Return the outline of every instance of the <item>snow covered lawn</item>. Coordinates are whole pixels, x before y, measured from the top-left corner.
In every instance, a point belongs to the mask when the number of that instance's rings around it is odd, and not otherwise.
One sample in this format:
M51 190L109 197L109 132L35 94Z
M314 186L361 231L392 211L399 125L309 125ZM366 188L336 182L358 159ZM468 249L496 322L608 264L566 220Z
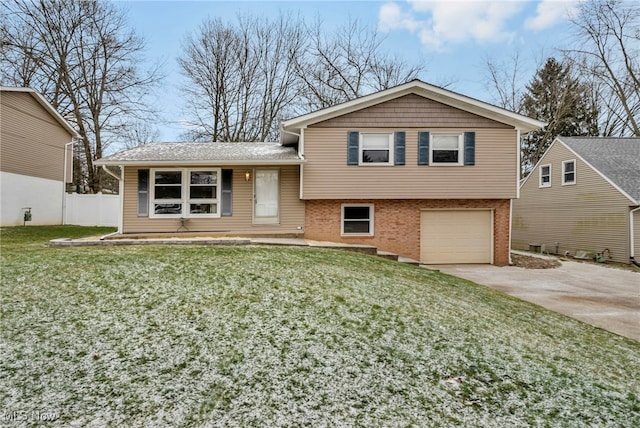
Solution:
M92 233L81 229L38 230L33 228L2 229L0 398L5 426L314 426L549 426L640 426L640 344L454 277L369 256L322 249L267 247L128 247L44 248L45 239Z

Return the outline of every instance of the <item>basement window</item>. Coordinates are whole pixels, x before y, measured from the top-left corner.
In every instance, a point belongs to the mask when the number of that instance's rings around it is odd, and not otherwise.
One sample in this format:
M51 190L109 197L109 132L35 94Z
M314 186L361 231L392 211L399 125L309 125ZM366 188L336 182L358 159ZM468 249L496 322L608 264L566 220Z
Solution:
M374 211L373 204L351 204L349 205L342 205L342 222L341 220L342 227L341 234L345 236L373 236L374 228Z

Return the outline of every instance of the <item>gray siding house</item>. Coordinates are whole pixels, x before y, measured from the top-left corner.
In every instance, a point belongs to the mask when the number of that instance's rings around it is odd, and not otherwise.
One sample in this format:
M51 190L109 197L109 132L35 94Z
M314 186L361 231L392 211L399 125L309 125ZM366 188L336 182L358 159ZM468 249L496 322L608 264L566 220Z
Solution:
M600 253L614 261L627 263L640 256L640 138L558 137L549 148L521 185L520 198L513 203L513 227L512 244L514 249L529 249L531 245L542 246L547 252L572 255L581 250L595 254Z

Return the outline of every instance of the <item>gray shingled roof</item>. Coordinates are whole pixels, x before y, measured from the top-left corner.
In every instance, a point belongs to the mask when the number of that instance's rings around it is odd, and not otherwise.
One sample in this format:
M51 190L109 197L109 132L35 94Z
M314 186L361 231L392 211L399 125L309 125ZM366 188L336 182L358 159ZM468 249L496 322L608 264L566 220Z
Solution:
M122 151L103 158L94 163L101 165L144 164L152 164L156 163L160 165L173 164L215 164L266 163L282 164L287 163L302 163L295 148L282 146L278 143L232 142L200 143L189 143L150 143L131 149Z
M635 199L636 203L640 202L640 138L616 138L594 137L558 137L561 141L633 198Z

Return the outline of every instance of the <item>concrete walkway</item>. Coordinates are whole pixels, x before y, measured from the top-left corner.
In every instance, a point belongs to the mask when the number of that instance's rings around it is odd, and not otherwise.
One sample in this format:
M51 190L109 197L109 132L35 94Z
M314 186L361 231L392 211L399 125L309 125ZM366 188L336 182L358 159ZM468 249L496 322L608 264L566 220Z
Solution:
M159 233L148 237L128 237L121 235L114 237L108 235L104 237L97 236L77 239L63 238L49 240L48 247L73 247L96 246L118 246L141 245L222 245L235 246L258 245L287 246L305 246L318 248L339 249L377 256L407 264L418 266L418 261L392 253L380 251L374 246L359 244L349 244L310 240L301 238L235 237L179 236L169 234L163 237L158 237Z
M518 267L498 267L490 265L441 265L428 267L451 275L463 278L495 289L526 301L533 303L623 336L640 341L640 273L586 263L563 261L561 267L552 269L526 269Z

